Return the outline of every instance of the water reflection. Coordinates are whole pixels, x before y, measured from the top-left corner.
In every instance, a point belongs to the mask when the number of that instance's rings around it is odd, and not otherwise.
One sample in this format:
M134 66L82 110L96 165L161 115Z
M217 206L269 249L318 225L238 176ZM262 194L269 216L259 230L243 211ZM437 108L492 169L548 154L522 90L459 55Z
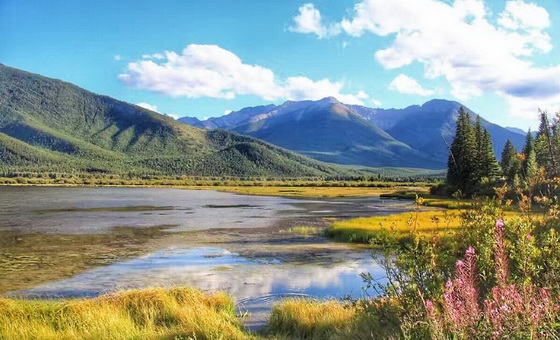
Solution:
M340 298L344 296L361 297L363 282L358 274L369 271L374 277L381 278L384 273L367 252L358 252L349 254L343 263L314 263L313 260L303 265L286 263L273 259L249 259L220 247L198 247L189 249L171 248L153 253L128 261L118 263L88 271L68 279L42 285L29 289L13 293L11 295L31 297L59 297L92 296L118 289L179 285L196 287L205 291L225 290L234 296L239 303L240 308L251 313L250 326L260 326L266 319L267 313L274 301L287 296L308 296L318 298Z

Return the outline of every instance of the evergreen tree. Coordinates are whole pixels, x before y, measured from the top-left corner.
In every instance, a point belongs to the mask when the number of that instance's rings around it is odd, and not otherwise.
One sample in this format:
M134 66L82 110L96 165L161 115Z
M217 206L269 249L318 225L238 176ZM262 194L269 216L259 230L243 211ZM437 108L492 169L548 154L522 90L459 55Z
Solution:
M461 190L466 193L471 190L476 182L475 176L476 146L475 132L470 120L470 116L462 107L459 109L456 129L456 133L450 149L450 153L448 161L448 168L447 181L450 186Z
M517 151L511 141L507 140L501 155L501 163L502 175L506 178L508 183L512 184L514 180L517 170Z
M473 176L475 181L478 183L482 177L487 176L485 166L486 157L485 152L485 147L483 139L484 137L484 131L482 127L480 115L477 116L474 128L475 144L475 158L473 166L474 170Z
M538 166L537 164L535 146L535 140L530 130L527 134L524 147L522 153L523 153L522 168L522 173L525 181L529 181L536 174Z
M549 176L554 176L558 173L555 158L555 147L553 141L553 135L552 128L549 122L548 117L546 112L540 110L540 125L535 144L536 159L538 166L544 167Z
M482 134L480 145L481 144L480 162L479 160L482 177L486 177L491 180L495 180L499 176L501 171L500 166L496 158L490 134L488 130L484 130Z

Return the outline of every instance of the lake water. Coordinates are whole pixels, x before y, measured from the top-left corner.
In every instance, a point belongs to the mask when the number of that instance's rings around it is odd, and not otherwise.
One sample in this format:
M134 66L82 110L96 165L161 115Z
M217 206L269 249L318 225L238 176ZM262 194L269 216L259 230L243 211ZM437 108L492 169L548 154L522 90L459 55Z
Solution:
M2 255L12 259L18 255L26 261L16 262L20 271L11 271L10 264L4 264L2 275L8 288L12 275L14 284L23 271L57 271L56 263L64 263L64 250L78 242L86 243L74 255L78 260L81 253L90 252L99 257L98 249L105 257L126 247L135 246L135 255L111 260L102 266L86 263L68 275L24 283L18 282L20 290L7 289L7 296L60 297L93 296L120 289L154 286L188 285L207 291L226 290L236 298L240 311L248 311L252 316L248 321L249 326L258 327L266 321L267 313L274 302L286 296L300 296L323 298L361 297L363 282L358 274L369 271L375 278L383 278L384 272L376 263L368 250L329 242L318 236L307 237L287 232L287 228L299 225L323 225L332 218L348 218L412 210L411 202L365 198L307 200L260 196L248 196L217 192L174 189L113 188L0 187L0 237L11 253ZM167 226L152 240L152 235L140 241L129 235L133 230ZM124 227L129 228L124 236L114 233ZM30 253L39 260L28 265ZM41 259L55 256L52 265ZM29 246L31 240L42 243Z

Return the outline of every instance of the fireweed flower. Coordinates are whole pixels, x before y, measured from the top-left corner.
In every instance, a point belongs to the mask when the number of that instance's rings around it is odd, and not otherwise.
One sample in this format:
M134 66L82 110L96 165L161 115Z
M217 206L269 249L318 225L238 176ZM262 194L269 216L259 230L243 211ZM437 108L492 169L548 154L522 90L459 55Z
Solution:
M509 337L514 334L526 334L533 338L546 338L550 335L542 330L558 312L559 308L554 299L551 292L546 288L539 288L534 285L520 285L508 283L509 279L509 258L506 245L505 232L505 224L500 218L496 223L493 237L494 249L495 269L497 284L491 288L489 296L481 303L477 283L478 279L475 262L475 248L470 247L466 250L464 259L456 261L456 268L453 279L447 281L444 288L443 297L443 309L441 317L437 315L433 302L428 299L425 303L433 334L440 335L449 332L462 338L478 338L481 334L477 325L483 322L489 324L491 333L486 335L496 340ZM533 237L530 233L525 237Z

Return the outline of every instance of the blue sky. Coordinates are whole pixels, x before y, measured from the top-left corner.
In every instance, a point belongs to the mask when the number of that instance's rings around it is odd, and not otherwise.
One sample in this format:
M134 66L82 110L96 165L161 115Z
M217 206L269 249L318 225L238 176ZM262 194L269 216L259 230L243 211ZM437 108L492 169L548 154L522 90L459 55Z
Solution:
M287 0L263 1L252 0L160 1L63 1L1 0L0 5L0 63L71 82L92 91L133 103L148 103L162 113L203 118L246 107L290 100L314 99L332 94L344 102L361 103L369 107L400 108L438 98L460 101L489 120L507 126L536 127L536 107L555 112L560 110L560 53L557 45L560 40L560 3L556 0L531 1L433 0L318 0L312 2Z

